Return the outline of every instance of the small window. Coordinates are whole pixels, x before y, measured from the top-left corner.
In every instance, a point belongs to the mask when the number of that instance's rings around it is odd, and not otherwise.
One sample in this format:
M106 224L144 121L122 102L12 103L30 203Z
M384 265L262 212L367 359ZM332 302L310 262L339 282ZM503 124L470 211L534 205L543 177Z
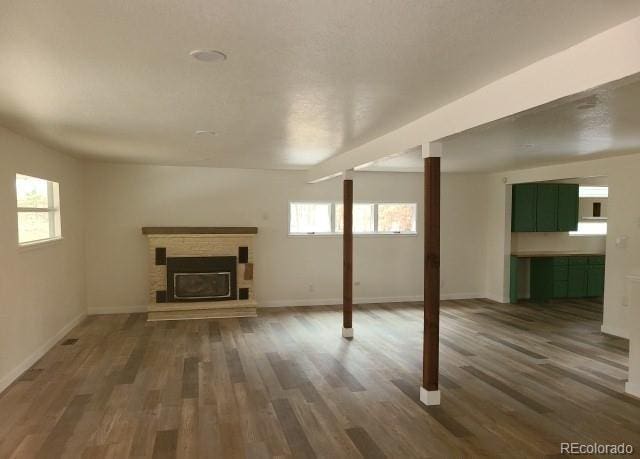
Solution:
M354 203L353 212L353 233L358 234L416 234L417 203ZM297 235L304 234L339 234L343 232L344 216L344 208L342 203L290 202L289 207L289 234Z
M290 202L289 229L290 234L319 234L332 232L332 203L320 203L298 202Z
M16 174L17 219L18 223L18 241L21 245L61 238L60 204L59 199L59 183L20 174Z
M375 230L375 205L366 203L354 203L353 210L353 233L373 233ZM344 227L344 208L342 203L335 203L335 222L336 226L335 231L342 234Z
M577 231L569 231L570 236L599 236L607 234L607 222L602 222L580 221L578 223L578 227Z
M416 233L416 215L417 205L412 203L397 203L395 204L378 204L378 232L389 233Z

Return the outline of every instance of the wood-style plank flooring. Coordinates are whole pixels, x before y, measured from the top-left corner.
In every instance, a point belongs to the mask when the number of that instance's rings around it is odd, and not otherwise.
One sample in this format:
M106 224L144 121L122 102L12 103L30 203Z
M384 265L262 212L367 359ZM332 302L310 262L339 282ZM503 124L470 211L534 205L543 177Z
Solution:
M258 318L147 323L142 314L89 317L0 396L0 457L87 458L166 457L367 457L538 457L559 454L560 442L630 443L640 450L640 401L624 395L628 349L626 341L600 334L601 305L584 300L546 305L500 305L486 300L442 301L441 322L441 406L425 408L418 400L421 370L422 314L421 304L355 306L353 341L341 339L341 315L339 307L262 309Z

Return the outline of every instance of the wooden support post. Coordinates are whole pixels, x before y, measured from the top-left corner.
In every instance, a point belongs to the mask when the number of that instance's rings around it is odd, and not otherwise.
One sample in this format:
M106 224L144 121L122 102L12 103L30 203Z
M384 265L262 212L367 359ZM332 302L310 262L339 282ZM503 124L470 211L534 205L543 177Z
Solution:
M352 296L353 274L353 179L351 171L344 173L343 182L343 208L344 212L343 237L343 323L342 336L346 338L353 338L352 316L353 300Z
M424 168L424 309L423 377L422 386L420 392L420 400L427 405L440 405L440 394L438 386L439 358L440 260L440 177L441 145L433 143L423 147Z

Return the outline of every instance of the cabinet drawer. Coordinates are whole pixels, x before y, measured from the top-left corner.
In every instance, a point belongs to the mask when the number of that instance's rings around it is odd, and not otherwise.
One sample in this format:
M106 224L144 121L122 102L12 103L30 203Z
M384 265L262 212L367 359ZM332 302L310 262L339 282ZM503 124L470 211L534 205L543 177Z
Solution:
M565 266L569 264L569 257L555 257L554 256L553 261L554 266Z
M553 297L556 298L567 298L568 296L568 282L566 281L554 281L553 288Z
M569 270L568 266L559 266L555 265L553 268L553 277L554 281L564 281L568 280L568 270Z
M588 257L588 264L591 265L604 265L605 263L605 257L603 256L592 256Z
M569 257L569 265L573 266L582 265L586 265L588 261L588 257L584 256L571 256L573 257Z

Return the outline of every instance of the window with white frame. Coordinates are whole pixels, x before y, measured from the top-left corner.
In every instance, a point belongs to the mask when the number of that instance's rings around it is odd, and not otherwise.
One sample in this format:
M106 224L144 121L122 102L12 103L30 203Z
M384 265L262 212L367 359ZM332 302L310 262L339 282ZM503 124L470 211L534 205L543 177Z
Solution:
M606 217L599 218L587 217L581 216L578 226L576 231L570 231L569 236L603 236L607 234L607 224ZM603 199L605 203L608 196L608 186L579 186L579 199L582 201L586 201L588 205L594 198L598 198L598 202Z
M18 242L22 245L57 239L61 238L60 201L59 196L59 183L21 174L16 174L17 221L18 225Z
M353 210L353 233L358 234L416 234L417 203L354 203ZM289 233L294 235L307 234L339 234L343 232L344 208L342 203L290 202L289 207Z

